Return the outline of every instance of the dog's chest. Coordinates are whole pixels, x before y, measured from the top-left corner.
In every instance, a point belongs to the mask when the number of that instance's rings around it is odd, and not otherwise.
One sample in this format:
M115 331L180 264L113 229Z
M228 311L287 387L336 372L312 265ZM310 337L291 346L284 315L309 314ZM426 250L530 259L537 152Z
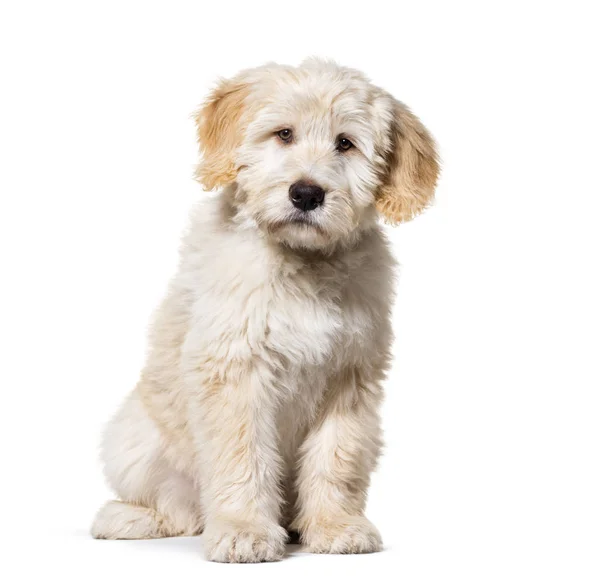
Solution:
M268 309L265 345L282 358L288 370L296 373L301 370L307 375L312 370L329 371L340 367L345 361L351 361L357 345L361 344L369 337L373 324L367 308L357 294L356 283L352 283L349 272L343 268L326 265L316 270L311 268L277 280L273 284L271 302Z
M314 366L322 365L332 353L335 343L343 334L342 309L338 300L332 294L318 294L313 290L296 286L290 287L289 283L277 286L273 301L268 310L265 343L266 347L282 357L289 367Z

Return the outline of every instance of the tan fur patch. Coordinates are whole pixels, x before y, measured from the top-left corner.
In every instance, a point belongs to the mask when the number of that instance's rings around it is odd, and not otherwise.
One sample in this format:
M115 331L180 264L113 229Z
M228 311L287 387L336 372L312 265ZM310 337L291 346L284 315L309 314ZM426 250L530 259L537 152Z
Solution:
M389 222L394 224L411 220L428 206L433 198L439 172L439 165L435 142L418 118L403 104L396 102L395 117L392 129L392 150L388 156L388 175L377 197L377 208Z
M197 114L195 118L197 126L198 138L203 159L198 168L196 174L197 178L207 190L228 185L235 181L238 170L234 163L235 152L241 141L244 128L245 101L249 93L249 86L244 83L235 80L231 81L223 81L212 93Z

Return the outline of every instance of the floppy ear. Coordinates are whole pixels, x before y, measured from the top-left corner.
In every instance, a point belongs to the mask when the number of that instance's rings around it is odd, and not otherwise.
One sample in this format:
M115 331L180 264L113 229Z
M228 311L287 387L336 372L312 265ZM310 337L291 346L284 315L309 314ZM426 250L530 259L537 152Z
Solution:
M235 153L240 144L244 130L245 101L249 93L249 85L237 79L221 81L215 90L214 89L195 117L202 160L197 169L196 176L206 189L211 189L227 185L235 181L238 170L235 164Z
M393 100L393 113L391 123L391 148L387 154L387 165L384 183L377 197L376 204L378 209L388 221L394 224L411 220L429 205L433 197L439 172L439 165L435 142L427 130L416 116L403 103Z

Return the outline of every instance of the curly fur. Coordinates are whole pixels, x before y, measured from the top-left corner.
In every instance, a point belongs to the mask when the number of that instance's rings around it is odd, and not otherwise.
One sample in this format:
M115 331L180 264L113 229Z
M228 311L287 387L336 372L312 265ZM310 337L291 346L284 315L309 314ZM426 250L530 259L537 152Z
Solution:
M91 532L98 538L127 539L203 533L207 558L224 562L254 562L280 559L288 530L298 530L307 549L316 552L354 553L376 551L381 547L381 536L364 515L369 478L380 452L381 438L378 412L392 337L390 323L394 262L375 210L392 222L408 220L430 204L438 172L435 145L415 115L359 73L325 61L309 60L297 68L271 64L241 73L233 80L220 82L196 117L203 158L197 175L207 188L221 187L220 193L196 208L182 246L180 266L152 323L147 361L138 384L107 428L102 450L106 476L120 500L107 503L98 513ZM326 190L323 205L300 218L287 195L291 184L301 179L320 184ZM340 133L356 145L345 153L335 147ZM284 145L276 133L284 127L293 129L294 140Z

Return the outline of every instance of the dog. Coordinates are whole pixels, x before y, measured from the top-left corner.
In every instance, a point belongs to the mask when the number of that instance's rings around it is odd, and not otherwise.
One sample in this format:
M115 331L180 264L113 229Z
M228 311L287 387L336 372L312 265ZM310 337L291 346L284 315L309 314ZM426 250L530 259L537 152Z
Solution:
M107 427L102 448L106 478L120 500L106 502L94 519L92 535L104 539L142 539L202 533L206 558L220 562L262 562L282 559L289 532L296 532L306 550L318 553L363 553L381 550L381 535L364 514L368 485L382 446L379 411L392 338L390 315L394 292L395 263L380 220L395 224L412 219L432 202L439 170L435 141L409 109L357 71L314 57L295 67L271 64L242 72L232 79L219 82L195 117L202 157L196 175L206 190L221 189L194 209L181 251L180 264L150 329L147 361L137 385Z

